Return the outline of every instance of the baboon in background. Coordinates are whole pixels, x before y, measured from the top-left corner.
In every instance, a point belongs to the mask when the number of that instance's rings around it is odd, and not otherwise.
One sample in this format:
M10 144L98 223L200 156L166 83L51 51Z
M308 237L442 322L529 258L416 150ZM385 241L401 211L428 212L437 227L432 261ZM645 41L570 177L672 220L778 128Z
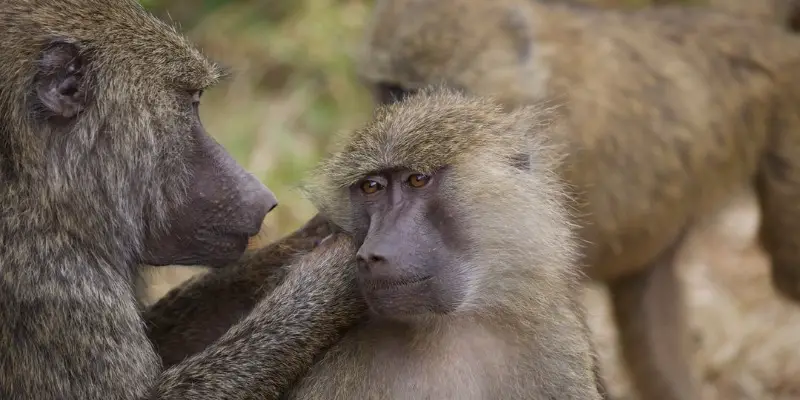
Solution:
M670 7L627 11L601 10L525 0L493 0L479 1L392 0L377 2L359 69L380 100L404 97L402 93L440 82L480 95L491 95L511 106L544 100L560 106L565 129L555 132L569 151L560 174L570 183L579 204L580 237L586 242L582 260L590 277L608 283L624 356L637 389L644 399L695 399L699 396L689 363L681 295L672 260L687 231L720 208L741 186L752 185L757 191L762 214L760 242L771 257L774 284L786 296L800 301L800 207L800 170L797 163L800 144L800 38L780 28L703 9Z
M211 346L164 372L145 330L132 290L136 265L198 264L221 266L237 260L269 211L278 203L272 194L233 160L204 130L198 115L200 94L220 77L219 70L173 29L147 13L134 0L3 1L0 21L0 203L0 399L224 399L251 396L273 400L309 367L317 353L338 339L341 331L362 315L366 307L356 289L354 248L351 239L340 234L292 264L280 285L257 302L252 311Z

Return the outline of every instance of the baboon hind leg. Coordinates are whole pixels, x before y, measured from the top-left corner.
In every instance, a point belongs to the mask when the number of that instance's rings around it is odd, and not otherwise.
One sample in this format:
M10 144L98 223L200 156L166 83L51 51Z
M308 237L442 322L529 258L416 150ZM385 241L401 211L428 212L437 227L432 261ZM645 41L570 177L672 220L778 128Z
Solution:
M691 371L688 330L684 315L685 309L681 288L674 264L677 245L635 275L622 278L609 284L615 321L619 331L619 337L622 353L635 388L642 400L696 400L700 398L699 388Z

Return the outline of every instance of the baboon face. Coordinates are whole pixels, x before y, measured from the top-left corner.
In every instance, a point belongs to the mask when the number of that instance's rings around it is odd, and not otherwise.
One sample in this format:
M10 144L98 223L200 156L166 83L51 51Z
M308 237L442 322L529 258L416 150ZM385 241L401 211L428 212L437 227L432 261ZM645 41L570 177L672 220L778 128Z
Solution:
M48 174L67 183L51 183L84 190L85 198L57 199L68 204L76 220L95 221L111 210L118 211L105 219L112 236L127 229L137 229L138 250L131 261L155 265L184 264L225 265L239 258L245 249L249 238L257 233L266 214L278 204L274 195L254 177L245 171L205 130L199 116L201 93L215 79L212 66L177 35L166 37L148 37L150 31L144 30L129 45L101 47L75 39L50 39L40 52L28 106L28 114L34 117L34 130L45 136L45 148L52 153ZM123 66L135 57L141 58L140 64L152 69L150 73ZM172 54L175 61L146 60L148 54ZM127 223L128 228L113 228Z
M428 313L443 314L454 310L464 300L464 274L455 273L460 261L456 255L463 253L463 239L457 235L456 220L451 214L446 201L440 194L440 189L448 178L448 168L443 168L434 174L427 175L406 169L385 170L369 176L350 187L350 196L359 226L356 236L363 237L363 243L356 254L359 264L358 276L361 289L371 309L379 315L400 318Z

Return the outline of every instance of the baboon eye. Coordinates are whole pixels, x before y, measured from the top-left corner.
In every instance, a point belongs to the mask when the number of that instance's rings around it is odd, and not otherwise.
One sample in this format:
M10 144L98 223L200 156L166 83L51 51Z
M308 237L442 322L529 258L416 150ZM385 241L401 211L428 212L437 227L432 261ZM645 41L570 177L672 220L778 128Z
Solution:
M425 186L429 183L430 177L429 175L419 174L413 174L408 178L408 182L410 186L416 188L420 188Z
M368 179L362 182L360 187L362 191L366 194L373 194L383 189L383 185L374 180Z

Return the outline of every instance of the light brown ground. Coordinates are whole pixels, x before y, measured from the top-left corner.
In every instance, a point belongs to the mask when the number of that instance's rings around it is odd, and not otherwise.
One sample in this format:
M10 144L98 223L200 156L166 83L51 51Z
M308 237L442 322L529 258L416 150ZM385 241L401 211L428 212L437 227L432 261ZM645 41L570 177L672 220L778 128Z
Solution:
M751 197L745 196L694 236L679 261L682 278L686 282L691 324L697 345L695 361L704 382L704 400L779 400L800 399L800 308L777 297L770 286L767 264L763 254L753 241L759 217ZM615 331L610 322L606 295L600 285L593 285L586 295L590 316L590 321L601 356L604 373L615 399L632 400L627 379L618 363ZM148 276L154 285L148 294L151 301L162 295L171 287L203 269L181 268L167 268Z

